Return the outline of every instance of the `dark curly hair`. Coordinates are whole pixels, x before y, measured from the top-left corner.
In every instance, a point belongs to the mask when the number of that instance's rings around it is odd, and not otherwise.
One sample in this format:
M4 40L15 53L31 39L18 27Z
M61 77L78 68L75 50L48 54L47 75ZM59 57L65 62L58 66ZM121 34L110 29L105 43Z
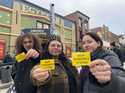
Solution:
M40 45L39 41L37 37L31 33L26 33L24 34L23 34L17 37L15 47L16 45L16 54L23 53L21 52L26 52L25 47L24 49L23 42L24 38L27 38L32 39L35 44L34 44L33 48L37 50L39 53L40 51Z

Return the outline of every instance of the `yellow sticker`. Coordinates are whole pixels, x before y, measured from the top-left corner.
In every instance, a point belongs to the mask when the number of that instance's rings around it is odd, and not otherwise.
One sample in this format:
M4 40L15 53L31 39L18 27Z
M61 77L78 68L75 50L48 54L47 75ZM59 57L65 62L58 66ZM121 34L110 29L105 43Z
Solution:
M91 61L90 52L73 52L72 55L72 65L77 67L89 65Z
M24 59L25 61L26 55L24 52L21 53L16 56L16 61L18 62L22 62Z
M40 60L40 65L43 69L50 70L54 70L55 68L55 63L54 59L48 59L46 60Z

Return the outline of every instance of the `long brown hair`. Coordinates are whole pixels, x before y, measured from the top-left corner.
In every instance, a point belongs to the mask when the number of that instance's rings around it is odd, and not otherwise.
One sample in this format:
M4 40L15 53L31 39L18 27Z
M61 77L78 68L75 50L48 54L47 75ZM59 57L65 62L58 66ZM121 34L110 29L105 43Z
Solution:
M21 52L26 52L25 47L24 49L23 42L24 38L27 38L32 39L34 43L33 48L34 49L38 51L39 53L40 51L40 44L39 40L36 36L31 33L25 33L25 34L18 36L16 40L16 46L15 44L16 48L16 54L23 53Z
M58 59L63 62L69 61L68 60L68 59L64 53L63 50L63 43L61 42L61 38L60 37L55 35L51 35L51 37L49 37L49 39L46 45L45 52L43 54L44 57L42 58L46 57L44 58L50 58L48 59L53 58L53 55L49 53L49 52L48 48L51 42L56 40L57 41L61 43L62 49L61 53L59 54Z

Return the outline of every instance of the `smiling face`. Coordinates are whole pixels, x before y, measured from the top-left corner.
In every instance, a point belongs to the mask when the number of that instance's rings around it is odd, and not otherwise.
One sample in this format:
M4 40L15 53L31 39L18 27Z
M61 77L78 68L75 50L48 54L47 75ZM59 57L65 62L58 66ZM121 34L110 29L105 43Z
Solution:
M25 37L23 40L23 45L26 51L27 51L32 48L33 48L34 43L32 38Z
M59 56L57 55L61 54L62 50L62 45L59 41L55 40L54 40L52 41L51 41L48 47L48 50L50 54L54 56Z
M85 35L82 40L82 46L85 52L86 51L92 52L95 51L99 46L100 48L100 42L96 42L90 35Z

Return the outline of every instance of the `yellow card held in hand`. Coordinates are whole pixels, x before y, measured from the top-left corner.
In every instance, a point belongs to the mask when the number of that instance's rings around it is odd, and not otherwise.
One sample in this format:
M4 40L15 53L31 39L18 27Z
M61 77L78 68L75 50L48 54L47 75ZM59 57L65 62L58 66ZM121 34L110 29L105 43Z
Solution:
M24 59L25 61L26 55L24 52L21 53L16 56L16 61L18 62L22 62Z
M72 55L72 65L78 67L82 66L86 66L90 64L91 61L90 52L73 52Z
M40 64L41 68L48 70L54 70L55 68L55 63L54 59L48 59L46 60L40 60Z

